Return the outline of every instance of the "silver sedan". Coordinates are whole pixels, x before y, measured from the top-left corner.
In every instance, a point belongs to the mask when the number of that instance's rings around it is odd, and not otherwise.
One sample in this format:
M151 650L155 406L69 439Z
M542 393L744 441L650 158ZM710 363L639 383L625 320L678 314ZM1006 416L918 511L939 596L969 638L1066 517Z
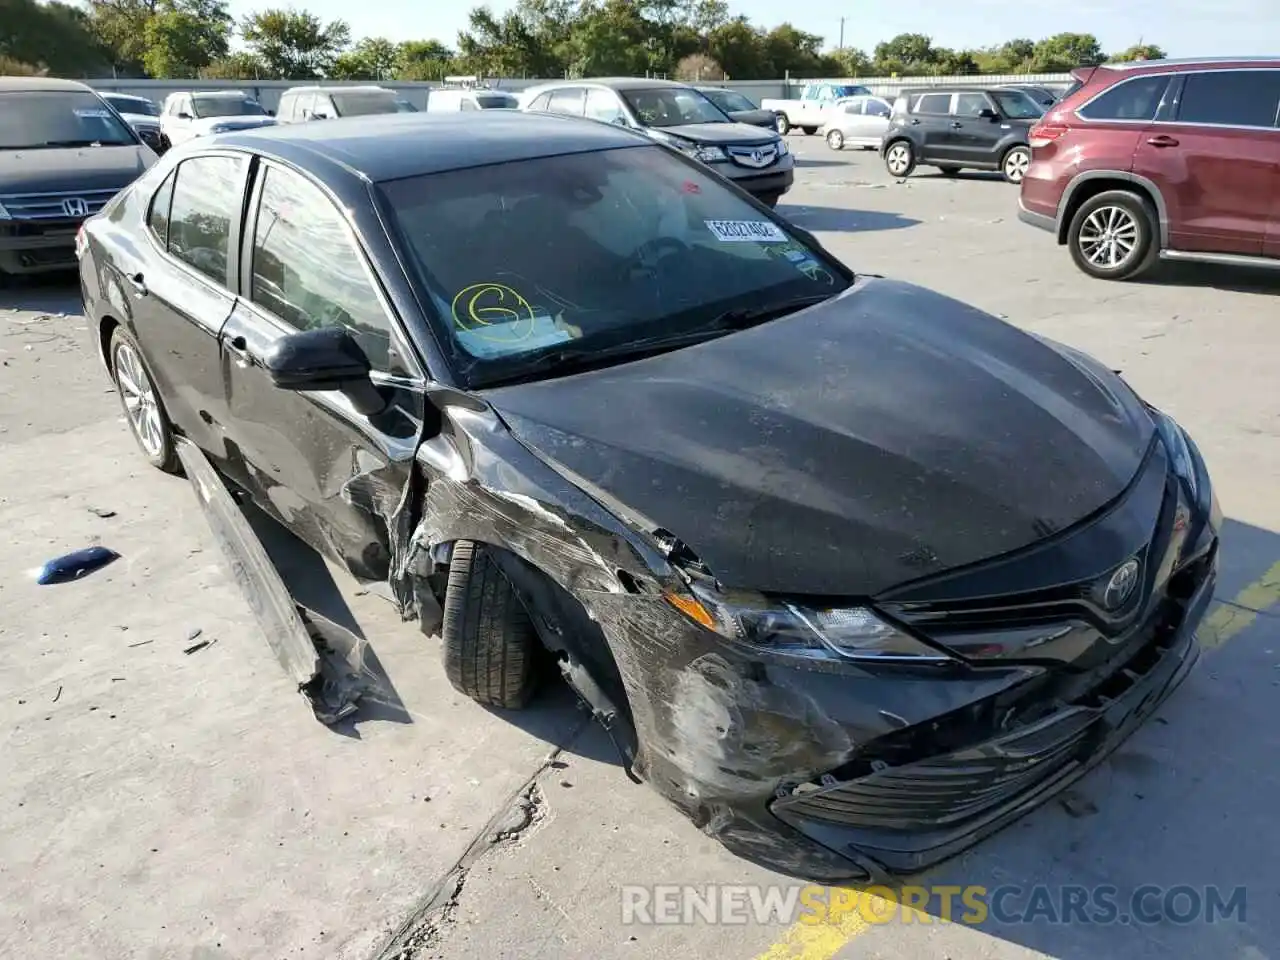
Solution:
M824 129L824 133L828 146L835 150L843 150L846 146L866 148L879 148L882 137L888 127L892 108L889 102L879 97L863 95L844 99L833 105L828 114Z

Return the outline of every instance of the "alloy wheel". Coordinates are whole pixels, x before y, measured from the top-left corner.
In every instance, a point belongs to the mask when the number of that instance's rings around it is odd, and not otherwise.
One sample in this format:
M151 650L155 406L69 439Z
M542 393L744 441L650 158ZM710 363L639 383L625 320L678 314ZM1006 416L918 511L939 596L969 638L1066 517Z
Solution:
M1004 171L1006 178L1013 183L1020 183L1025 175L1030 163L1030 154L1024 150L1014 149L1008 155L1005 160Z
M844 146L844 136L837 130L832 130L828 132L826 137L829 147L834 150L841 150Z
M1110 270L1122 266L1133 257L1139 238L1139 226L1131 212L1119 206L1107 205L1092 211L1081 226L1078 235L1078 243L1081 252L1089 263L1097 267Z
M903 144L895 144L890 148L886 159L890 172L896 175L902 175L910 168L910 150Z
M164 436L160 410L153 386L138 355L129 343L119 343L116 348L114 358L115 379L129 419L131 428L147 453L153 457L160 457L164 450Z

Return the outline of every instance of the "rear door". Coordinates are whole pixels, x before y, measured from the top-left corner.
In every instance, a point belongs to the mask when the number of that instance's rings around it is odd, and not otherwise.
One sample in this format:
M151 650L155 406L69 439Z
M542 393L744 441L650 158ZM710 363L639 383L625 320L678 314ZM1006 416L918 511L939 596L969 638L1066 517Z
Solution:
M953 103L948 148L953 157L968 164L994 164L998 162L998 151L1004 131L998 117L982 116L982 111L991 111L999 115L995 105L986 93L981 91L958 92Z
M135 332L170 416L183 433L221 464L225 460L223 433L226 417L218 337L233 309L238 278L235 254L245 187L247 159L241 155L212 153L183 160L147 200L146 231L138 238L136 262L116 264L126 279Z
M1280 106L1280 69L1227 69L1185 73L1174 87L1169 121L1153 123L1139 143L1133 170L1160 185L1168 215L1170 246L1179 250L1259 256L1269 243L1280 179L1280 137L1275 124Z
M318 185L291 169L260 161L255 175L240 265L241 295L221 334L223 361L227 374L228 434L240 457L235 476L251 491L260 506L317 549L340 562L361 579L386 579L390 552L386 518L395 510L407 482L420 431L424 399L423 377L374 272L344 213ZM374 382L389 404L383 413L362 416L340 391L286 391L275 387L260 360L277 340L295 331L335 326L346 328L371 360Z
M953 119L951 114L953 95L948 92L923 93L916 97L911 114L906 122L914 133L921 161L952 160L957 159L952 127Z

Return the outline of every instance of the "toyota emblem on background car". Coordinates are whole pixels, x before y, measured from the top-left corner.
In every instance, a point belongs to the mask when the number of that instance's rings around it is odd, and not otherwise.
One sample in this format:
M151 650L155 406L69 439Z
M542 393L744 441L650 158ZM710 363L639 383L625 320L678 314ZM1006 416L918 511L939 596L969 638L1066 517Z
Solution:
M1138 583L1140 566L1139 561L1135 558L1127 561L1113 572L1103 592L1103 603L1107 610L1116 610L1124 606L1131 597Z
M70 217L86 217L89 213L88 203L84 199L77 197L65 198L61 203L62 208L65 214Z

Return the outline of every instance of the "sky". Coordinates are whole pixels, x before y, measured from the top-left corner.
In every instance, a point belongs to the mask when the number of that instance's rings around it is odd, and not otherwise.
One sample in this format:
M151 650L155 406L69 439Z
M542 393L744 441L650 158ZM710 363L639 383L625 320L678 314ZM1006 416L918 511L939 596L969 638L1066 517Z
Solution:
M1060 32L1094 33L1106 51L1118 51L1140 42L1157 44L1171 56L1280 55L1280 4L1273 0L1124 0L1114 4L1096 0L1065 0L1039 5L1013 0L784 0L730 0L730 15L746 15L756 24L771 28L786 20L801 30L823 36L831 48L839 44L841 15L845 17L844 44L870 51L876 43L906 31L927 34L941 47L966 48L994 45L1012 38L1038 39ZM231 0L232 11L236 16L258 9L291 4L327 20L344 19L351 25L353 38L381 35L393 40L437 39L454 48L458 31L466 27L468 10L480 4L467 0L384 0L366 7L341 0ZM514 5L514 0L490 0L490 8L500 13Z

